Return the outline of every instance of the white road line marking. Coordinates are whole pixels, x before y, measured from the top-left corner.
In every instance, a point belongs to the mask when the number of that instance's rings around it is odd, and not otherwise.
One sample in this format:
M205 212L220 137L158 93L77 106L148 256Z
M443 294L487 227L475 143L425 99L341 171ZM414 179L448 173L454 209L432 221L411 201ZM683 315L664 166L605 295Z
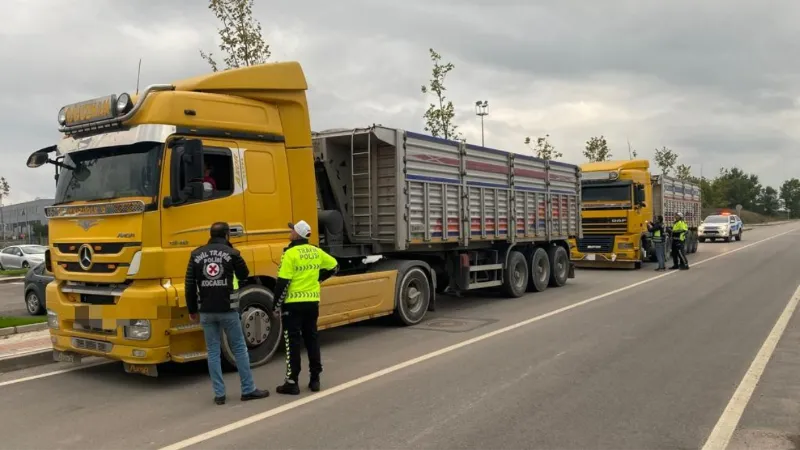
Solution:
M800 300L800 286L798 286L754 359L705 443L702 450L725 450L732 437L756 387L788 324Z
M392 373L468 346L514 330L579 307L637 287L674 274L678 271L670 271L590 298L511 325L475 337L394 365L333 387L323 391L257 414L161 448L160 450L179 450L214 438L246 426L269 418L368 382ZM692 264L692 268L703 264L787 234L796 231L799 227L761 240L760 240L705 259Z
M66 373L85 369L114 362L115 361L104 360L99 361L59 370L30 376L11 380L3 382L0 382L0 387L3 387L29 381L49 377Z

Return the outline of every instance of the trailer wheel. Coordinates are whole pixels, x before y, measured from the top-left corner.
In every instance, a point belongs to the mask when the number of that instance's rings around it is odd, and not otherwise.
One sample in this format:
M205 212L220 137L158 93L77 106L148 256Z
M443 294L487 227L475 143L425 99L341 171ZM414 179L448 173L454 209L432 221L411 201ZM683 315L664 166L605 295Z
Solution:
M547 249L548 259L551 269L549 280L549 287L559 287L563 286L567 283L569 267L569 258L567 252L563 247L557 245Z
M527 290L529 292L541 292L547 289L550 278L551 267L547 253L543 248L537 247L534 251L531 258L530 269L531 275L529 278Z
M239 304L241 323L250 359L250 367L256 367L266 364L273 356L281 342L281 321L271 316L274 300L273 294L267 287L256 285L243 287L239 292ZM227 369L236 369L235 356L231 348L227 335L223 332L221 351L223 358L223 362Z
M411 268L403 274L398 286L396 304L394 315L396 319L406 326L415 325L422 321L428 309L431 298L431 288L429 280L424 270L419 265Z
M528 285L529 271L527 262L523 254L513 249L509 255L507 268L503 271L503 282L502 289L505 295L512 298L518 298L525 294Z

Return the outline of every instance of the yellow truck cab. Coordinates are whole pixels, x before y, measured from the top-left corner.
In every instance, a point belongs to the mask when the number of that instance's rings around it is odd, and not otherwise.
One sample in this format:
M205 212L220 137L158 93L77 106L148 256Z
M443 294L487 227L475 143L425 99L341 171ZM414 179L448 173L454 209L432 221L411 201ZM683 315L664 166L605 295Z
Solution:
M701 212L700 189L696 184L659 175L651 175L649 160L619 160L588 163L581 166L582 176L581 186L583 238L571 242L571 260L579 267L640 268L644 261L655 261L655 253L652 242L652 237L647 228L647 221L654 221L657 216L662 215L668 227L673 223L677 212L683 213L689 227L687 238L687 253L694 253L697 249L697 230ZM667 241L666 258L671 256L668 236Z
M341 271L323 284L319 323L321 330L392 313L402 325L417 325L435 305L436 292L500 287L511 297L563 284L575 274L569 262L568 239L580 236L579 207L579 168L566 164L548 164L542 160L383 127L312 134L306 98L307 81L299 64L288 61L223 71L168 84L150 86L139 95L112 95L66 106L59 111L58 121L63 137L58 144L32 153L27 163L32 169L49 163L56 168L55 204L48 208L50 246L45 261L55 280L47 286L47 314L55 360L77 362L89 354L124 362L125 371L156 376L158 363L201 360L207 357L201 326L190 321L184 297L184 277L191 250L208 242L210 225L218 220L230 223L231 241L247 262L252 277L239 283L239 309L252 366L267 363L281 341L280 321L270 316L278 264L289 239L288 223L303 219L312 225L311 241L337 258ZM223 359L233 366L235 360L223 339ZM526 215L514 216L516 203Z

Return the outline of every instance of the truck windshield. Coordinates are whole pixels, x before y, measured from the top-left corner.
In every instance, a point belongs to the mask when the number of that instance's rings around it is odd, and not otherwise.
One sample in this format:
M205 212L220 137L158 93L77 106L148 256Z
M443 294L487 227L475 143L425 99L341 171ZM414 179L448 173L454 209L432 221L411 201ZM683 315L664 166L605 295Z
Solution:
M68 154L63 161L66 166L78 168L82 173L76 175L72 169L62 167L56 188L55 204L76 201L86 201L110 199L124 197L155 197L158 193L159 170L163 144L151 142L141 142L136 144L79 151Z
M582 186L582 202L631 202L631 189L630 185L621 185L607 186L600 185L596 186Z

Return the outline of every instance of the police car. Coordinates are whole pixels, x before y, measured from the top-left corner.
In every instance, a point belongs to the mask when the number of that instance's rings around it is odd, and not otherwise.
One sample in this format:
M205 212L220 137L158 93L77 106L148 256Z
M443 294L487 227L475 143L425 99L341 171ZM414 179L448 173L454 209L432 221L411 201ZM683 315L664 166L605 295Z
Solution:
M724 213L722 214L707 216L698 228L698 236L700 242L705 242L707 239L713 242L717 239L723 239L726 243L733 240L742 241L743 225L741 220L737 215Z

